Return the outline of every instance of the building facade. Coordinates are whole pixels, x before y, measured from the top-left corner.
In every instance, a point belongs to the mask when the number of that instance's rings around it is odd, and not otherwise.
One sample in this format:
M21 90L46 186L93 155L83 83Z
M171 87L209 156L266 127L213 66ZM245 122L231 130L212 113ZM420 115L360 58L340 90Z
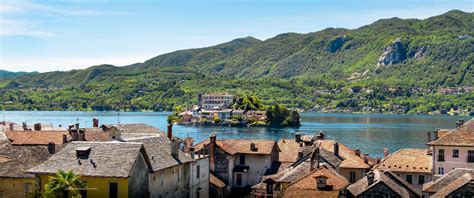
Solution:
M222 94L198 94L198 105L202 108L208 110L223 109L228 108L234 103L235 99L235 95L232 95L224 93Z

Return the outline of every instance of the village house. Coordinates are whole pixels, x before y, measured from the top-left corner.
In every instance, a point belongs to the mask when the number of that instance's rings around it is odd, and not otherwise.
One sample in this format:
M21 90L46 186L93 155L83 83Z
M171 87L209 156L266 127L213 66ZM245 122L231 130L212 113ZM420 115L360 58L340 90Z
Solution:
M129 138L147 137L159 135L162 135L166 137L166 134L158 129L154 127L147 124L141 123L135 123L133 124L109 124L101 125L100 128L109 135L109 140L125 140Z
M435 134L434 141L427 144L432 147L432 162L433 160L432 167L433 175L440 176L456 168L467 168L474 169L474 119L472 119L465 123L461 119L457 124L457 128L451 130L443 135L438 133L436 130Z
M383 171L389 171L406 180L406 182L411 184L420 189L422 189L424 183L430 182L432 179L431 175L432 173L432 158L431 153L428 153L427 149L402 149L398 151L393 153L386 157L378 164L373 168Z
M406 182L395 174L389 171L385 171L383 172L377 169L375 169L369 172L368 172L366 176L354 183L347 187L347 192L346 197L350 198L354 197L358 198L373 197L393 197L410 198L414 198L421 197L422 195L421 189L419 189Z
M329 166L325 165L321 165L314 170L310 173L298 180L288 186L284 191L282 197L289 197L287 198L296 197L314 198L321 197L325 197L329 198L332 197L337 198L345 195L345 189L350 183L346 179L346 178L339 174L333 169Z
M444 198L444 197L448 198L467 197L474 197L474 169L457 168L447 173L442 177L432 182L425 184L423 191L423 196L426 197Z
M41 163L49 158L50 154L45 147L29 146L12 146L10 143L6 142L2 144L0 142L0 197L33 197L35 192L36 182L34 175L26 172L29 169Z
M147 197L149 192L148 174L150 170L151 165L144 147L142 143L122 142L73 142L68 144L53 156L41 164L30 169L29 172L35 174L40 187L39 191L43 192L45 184L49 181L49 177L54 175L58 170L71 171L80 176L82 180L86 183L87 189L80 192L82 196L93 197Z
M246 140L242 139L236 140L231 139L221 140L217 140L215 134L212 134L209 139L195 145L195 149L196 153L203 153L209 155L210 171L216 177L224 182L229 186L235 188L248 188L260 182L262 177L269 171L271 172L274 164L278 159L278 156L280 151L276 142L269 140Z
M229 108L234 102L235 100L235 95L231 95L226 93L221 94L214 93L210 94L198 94L198 106L207 110L212 110Z

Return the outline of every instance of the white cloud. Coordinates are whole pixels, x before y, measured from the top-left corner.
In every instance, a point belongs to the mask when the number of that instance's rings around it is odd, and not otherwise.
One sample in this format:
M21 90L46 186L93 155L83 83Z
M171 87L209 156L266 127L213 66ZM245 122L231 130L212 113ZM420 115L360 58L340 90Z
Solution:
M74 69L82 69L87 68L94 65L106 64L110 64L118 66L123 66L145 61L157 55L155 54L142 54L138 55L112 56L97 57L93 58L69 57L44 57L32 59L24 58L26 59L18 59L0 58L0 69L4 70L13 71L37 71L41 72L52 71L66 71Z
M51 36L55 35L51 32L39 29L39 25L36 21L26 20L6 19L0 18L0 35L3 36L33 36L38 37Z

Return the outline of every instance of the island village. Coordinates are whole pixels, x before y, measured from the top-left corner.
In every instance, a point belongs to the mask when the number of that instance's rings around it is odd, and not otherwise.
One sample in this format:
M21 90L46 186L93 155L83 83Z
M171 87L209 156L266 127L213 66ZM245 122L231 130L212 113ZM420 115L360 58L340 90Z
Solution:
M161 198L188 197L196 198L209 197L405 197L474 197L474 120L460 120L447 129L427 130L426 139L420 140L427 144L425 148L406 148L396 151L381 149L382 157L370 156L357 148L350 148L336 139L328 139L324 131L305 135L296 133L293 138L275 140L251 139L219 139L214 133L202 142L196 142L191 138L179 138L174 135L172 123L163 131L146 124L102 124L98 118L92 118L92 127L86 128L77 123L66 128L40 123L16 123L3 121L0 126L0 197L157 197ZM243 117L254 116L258 119L266 120L264 112L227 109L235 98L231 95L204 95L196 107L180 113L180 119L190 122L195 119L226 120L236 114Z

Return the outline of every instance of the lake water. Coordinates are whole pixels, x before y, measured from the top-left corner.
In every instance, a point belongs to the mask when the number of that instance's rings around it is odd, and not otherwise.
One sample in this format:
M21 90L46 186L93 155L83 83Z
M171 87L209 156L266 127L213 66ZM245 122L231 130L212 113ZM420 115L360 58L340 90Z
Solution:
M276 128L254 127L218 127L202 126L201 127L174 125L173 134L181 138L190 137L194 138L196 143L208 138L211 133L218 133L218 138L233 139L239 138L250 139L270 139L275 140L283 138L294 138L294 133L316 134L320 131L324 131L328 139L334 139L354 149L359 148L363 153L367 153L373 156L381 156L384 148L388 148L391 153L402 148L426 148L427 138L426 131L432 131L438 128L454 128L456 120L461 119L467 120L471 117L441 116L413 115L371 114L350 114L328 113L301 113L302 126L298 128ZM130 123L145 123L166 131L168 112L94 112L62 111L5 111L2 116L4 120L19 123L26 121L28 124L39 123L67 126L78 121L82 127L92 127L92 118L99 118L101 124Z

